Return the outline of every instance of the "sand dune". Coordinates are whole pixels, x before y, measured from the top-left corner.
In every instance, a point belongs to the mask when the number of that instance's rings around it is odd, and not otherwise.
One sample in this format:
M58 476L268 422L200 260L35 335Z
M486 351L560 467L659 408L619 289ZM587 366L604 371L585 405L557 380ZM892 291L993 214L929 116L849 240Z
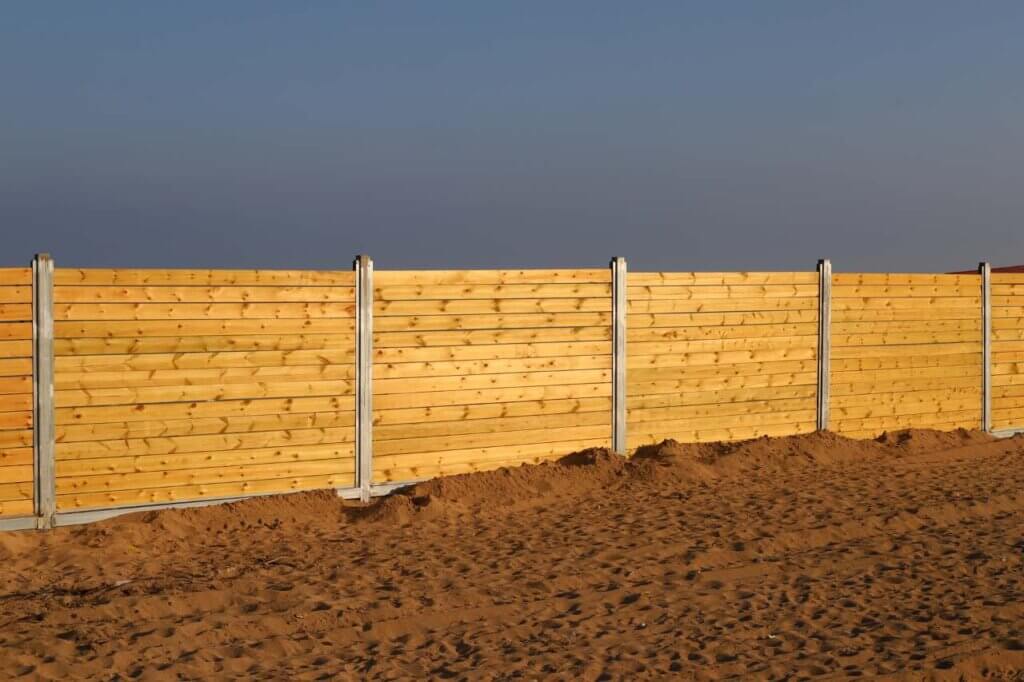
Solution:
M828 433L709 446L666 443L645 449L629 462L600 450L577 453L558 463L434 480L361 509L326 492L260 499L221 507L148 513L50 533L0 533L0 674L5 678L261 678L682 679L890 676L896 679L1023 679L1024 656L1024 438L995 441L979 432L890 434L878 441L851 441Z

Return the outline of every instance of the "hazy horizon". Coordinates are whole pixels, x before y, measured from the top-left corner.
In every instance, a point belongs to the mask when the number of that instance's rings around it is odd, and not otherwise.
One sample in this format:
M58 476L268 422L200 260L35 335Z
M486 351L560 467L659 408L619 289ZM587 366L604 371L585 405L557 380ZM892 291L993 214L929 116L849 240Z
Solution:
M464 2L411 5L247 2L148 4L27 3L0 8L0 266L27 264L34 252L51 252L59 266L282 268L348 269L355 253L370 253L378 268L602 267L615 255L625 256L633 270L813 270L818 258L828 257L836 271L941 271L970 269L981 259L1000 265L1024 263L1024 75L1024 5L1012 2L801 3L521 3L505 6Z

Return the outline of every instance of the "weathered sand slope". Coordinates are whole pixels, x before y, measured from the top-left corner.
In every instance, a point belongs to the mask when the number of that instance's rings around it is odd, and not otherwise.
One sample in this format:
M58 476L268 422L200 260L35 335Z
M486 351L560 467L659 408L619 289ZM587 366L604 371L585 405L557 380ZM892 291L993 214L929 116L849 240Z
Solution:
M1024 665L1024 438L996 442L979 433L910 432L875 441L851 441L829 434L752 441L736 445L683 446L669 442L641 453L629 463L600 451L571 455L564 462L433 481L364 509L348 508L330 493L305 494L205 509L144 514L57 532L0 534L0 677L51 678L370 678L569 679L845 677L887 675L908 679L1022 679Z

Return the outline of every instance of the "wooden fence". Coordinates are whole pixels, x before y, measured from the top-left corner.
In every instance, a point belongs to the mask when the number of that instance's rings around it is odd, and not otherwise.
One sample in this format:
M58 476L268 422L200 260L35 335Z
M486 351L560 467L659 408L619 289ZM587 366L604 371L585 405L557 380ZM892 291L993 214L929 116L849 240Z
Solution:
M381 493L413 480L551 459L590 446L628 450L661 440L710 441L812 432L821 426L859 438L908 427L1024 429L1024 275L834 274L830 270L762 273L625 273L624 269L565 270L373 271L368 259L359 259L356 271L90 270L38 267L0 270L0 527L37 527L82 522L125 511L325 488L353 497Z

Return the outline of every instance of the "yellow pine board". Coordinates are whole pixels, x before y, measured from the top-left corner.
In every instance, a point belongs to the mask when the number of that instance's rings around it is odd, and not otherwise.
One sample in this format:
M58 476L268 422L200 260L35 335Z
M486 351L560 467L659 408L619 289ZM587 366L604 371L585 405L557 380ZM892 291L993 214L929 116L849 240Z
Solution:
M55 355L60 356L113 354L117 355L130 354L247 351L276 351L332 349L353 349L355 342L354 328L347 333L283 334L243 336L183 336L179 334L167 337L79 338L70 339L58 338L54 341Z
M950 313L957 313L980 314L980 290L976 295L964 297L867 297L839 298L832 301L833 314L844 313L848 311L873 311L879 313L926 313L931 310L946 311Z
M180 320L275 320L292 319L299 320L329 318L355 318L355 306L353 302L338 303L332 302L228 303L214 302L210 303L59 303L54 305L54 318L58 321L157 321Z
M497 330L423 331L393 332L387 333L374 332L374 348L385 348L509 344L560 342L578 342L611 339L611 326L606 326L572 328L568 327Z
M0 340L32 340L32 326L31 322L16 322L4 321L0 323Z
M603 340L577 342L525 343L453 346L401 347L374 348L374 361L376 365L388 364L481 361L491 361L503 359L564 358L582 356L611 355L611 341Z
M0 412L0 430L9 430L32 429L33 415L31 410L24 410L22 411L16 411Z
M353 475L348 473L322 475L307 475L268 479L186 485L174 485L133 490L124 490L89 493L76 492L57 496L57 511L66 511L99 508L106 509L150 504L169 503L210 498L219 498L259 494L286 493L310 490L351 487L353 483Z
M832 347L855 346L873 346L931 344L974 342L980 341L980 331L940 331L936 332L902 332L880 333L832 334Z
M981 361L980 348L978 352L947 355L913 355L889 357L849 358L831 358L830 363L832 372L872 371L890 369L902 369L932 367L950 367L980 365Z
M7 412L19 412L33 409L33 398L31 394L0 394L0 413Z
M684 404L662 407L642 408L627 408L627 425L648 422L657 422L675 420L686 420L727 417L737 415L750 415L774 412L788 412L814 410L817 404L812 396L780 400L764 400L697 405L688 405Z
M627 341L631 344L635 342L670 341L693 341L719 339L787 337L817 334L817 323L798 323L796 324L772 324L708 327L646 328L631 328L627 326Z
M939 285L882 285L878 286L862 285L841 285L833 281L832 292L832 300L847 298L955 298L960 297L977 298L980 294L980 281L969 284Z
M32 321L32 305L29 303L4 303L0 302L0 321L10 322L11 321Z
M944 355L960 355L974 353L978 353L982 351L980 339L970 343L942 343L932 344L926 343L886 345L850 346L832 346L830 356L833 362L837 359L914 357L925 356L936 357Z
M33 514L34 510L33 500L30 497L29 499L9 500L0 500L0 517L7 517L28 516Z
M607 439L597 438L591 439L519 444L515 445L458 449L441 452L407 453L385 456L374 456L374 480L388 481L401 480L392 478L389 472L394 469L421 470L437 467L440 471L445 467L460 463L495 461L532 461L536 458L548 459L554 457L561 457L589 447L601 447L607 443Z
M553 385L492 389L438 391L423 393L403 393L374 396L374 410L401 409L420 407L437 407L457 405L473 405L485 403L494 403L610 396L610 384L606 382L591 384Z
M644 299L628 301L627 310L628 315L670 313L705 313L750 312L785 310L817 310L819 304L816 297L796 297L792 298L711 299L687 299L683 300L671 299Z
M930 415L938 413L977 410L980 403L978 396L948 400L937 399L924 401L895 403L887 401L882 401L866 405L853 405L845 407L830 406L830 416L832 420L841 421L849 419L862 419L874 417L886 417L924 415Z
M627 438L627 444L630 450L645 445L654 444L669 438L684 442L702 442L733 441L757 438L765 436L776 437L812 432L816 429L814 421L781 424L728 428L714 428L686 431L658 431L648 430L631 432Z
M7 448L32 447L33 443L33 433L31 429L28 430L20 429L18 430L0 430L0 465L4 464L3 458Z
M5 304L16 303L31 304L32 300L32 290L30 285L22 286L16 286L4 285L0 287L0 303Z
M640 368L630 370L627 375L627 382L636 382L641 383L655 381L748 376L816 371L817 365L816 360L781 360L777 361L716 365Z
M201 451L197 452L141 454L88 458L66 458L57 460L57 480L79 477L105 477L112 474L132 474L174 472L181 475L206 469L264 467L266 469L254 469L262 475L268 469L284 467L297 463L320 462L331 472L350 472L354 470L354 447L350 444L330 446L292 446L284 448L235 449L221 451Z
M31 338L23 340L12 340L0 339L0 357L9 358L31 358L32 354L32 340Z
M610 352L601 355L485 360L454 362L425 362L375 363L373 370L374 379L394 379L424 377L443 377L481 375L504 373L543 372L588 369L612 369L612 356Z
M891 380L902 379L947 378L965 378L972 377L980 379L982 372L982 366L979 357L978 361L970 365L958 366L921 367L902 369L861 370L853 371L831 371L830 380L833 386L855 383L879 383Z
M628 316L627 327L639 328L644 327L709 327L751 325L766 325L808 322L817 322L817 309L811 310L742 312L730 313L647 314L633 314Z
M56 286L54 293L55 304L84 303L223 303L327 302L348 303L354 301L355 286L136 286Z
M674 393L651 395L627 395L627 410L666 408L677 406L719 405L760 401L788 400L802 398L815 398L818 386L813 385L772 386L768 387L712 390L684 394Z
M272 382L350 380L355 380L355 362L348 364L312 366L258 367L167 370L60 372L55 372L55 387L58 391L78 389L150 387L167 386L192 386L224 384L249 384L263 381ZM0 378L0 392L3 392L3 378ZM31 391L30 380L28 386Z
M814 325L815 333L809 335L791 336L753 337L729 339L706 339L674 341L670 339L645 342L637 341L630 342L627 347L627 363L631 357L641 357L728 352L817 348L816 324Z
M16 285L31 286L32 278L32 272L31 268L22 268L0 268L0 285Z
M854 322L833 320L831 327L831 333L836 336L866 334L918 333L956 331L980 333L981 323L980 319L969 320L959 319L954 320L884 321Z
M354 392L354 382L346 380L321 381L264 382L245 384L111 388L80 390L55 390L55 401L57 408L93 405L108 405L152 402L215 401L247 398L251 399L281 397L348 395Z
M611 297L608 295L601 298L574 298L492 299L462 299L458 298L435 300L430 299L418 300L376 301L374 305L374 316L379 317L428 315L509 314L537 314L575 312L611 312Z
M354 287L355 279L353 271L230 270L174 269L75 269L57 267L54 274L54 286L101 285L144 286L149 285L187 285L191 286L228 285L326 286L336 285Z
M952 388L944 387L919 390L883 391L862 394L830 396L830 410L840 409L848 407L869 406L878 407L888 405L900 406L905 405L914 405L921 402L934 401L949 401L972 400L981 401L981 388L979 384L970 386Z
M635 430L641 433L691 433L714 429L733 429L759 426L786 425L816 421L815 405L809 405L806 410L772 411L748 414L729 414L695 417L669 416L659 420L630 422L630 430Z
M0 356L0 377L11 377L25 375L31 375L33 368L33 364L31 358L8 358Z
M979 408L974 410L956 411L933 414L919 414L888 417L873 417L862 419L830 420L829 429L840 433L875 429L888 430L895 430L909 428L931 428L936 424L954 423L960 426L968 428L980 428L981 413Z
M436 425L448 427L454 422L461 425L480 420L492 424L500 423L505 419L511 419L544 415L569 416L595 412L609 414L611 407L610 395L596 397L540 400L452 406L375 410L374 419L375 438L382 438L391 431L387 430L389 426L427 423L428 428Z
M33 389L33 382L31 377L23 376L0 376L0 394L14 394L31 393Z
M158 455L280 447L298 448L302 446L352 443L355 437L354 427L329 427L240 433L137 438L59 443L55 459L61 461L96 458L121 457L139 455Z
M169 353L114 354L71 356L58 356L55 360L55 372L57 376L78 372L155 371L166 370L199 370L227 368L308 367L354 364L356 352L354 348L328 348L315 350L259 351L236 351ZM4 365L0 359L0 369Z
M612 280L609 267L600 269L541 269L505 270L377 270L374 275L375 286L424 285L487 285L608 283Z
M817 353L816 345L807 343L804 347L769 349L669 353L650 355L635 355L627 352L627 368L631 371L650 368L677 367L693 368L698 367L772 362L786 360L815 360Z
M611 369L600 370L572 370L548 372L539 371L502 374L493 374L385 379L373 378L373 397L395 394L455 390L513 388L527 386L535 386L581 384L604 382L611 382Z
M354 395L345 396L295 397L260 399L241 399L201 402L188 401L175 403L130 403L118 405L82 406L67 408L58 407L55 412L57 428L75 424L100 424L108 422L137 422L167 420L266 416L281 414L303 414L325 411L354 411Z
M33 466L30 462L28 465L16 466L0 466L0 485L30 482L33 480Z
M780 285L734 285L712 286L669 286L627 285L627 299L633 300L679 299L687 300L773 298L818 297L818 285L814 284Z
M980 274L959 274L961 275L930 273L834 273L832 277L832 286L860 286L864 285L875 286L980 286Z
M647 395L663 393L692 392L752 388L775 387L816 384L817 378L816 372L800 372L796 373L787 373L732 377L714 377L677 380L673 379L644 381L627 381L626 395Z
M903 379L835 384L830 387L830 395L838 397L848 395L873 394L902 391L923 391L972 387L980 382L974 377L962 377L934 378L928 377L920 379Z
M578 327L611 326L611 313L545 313L541 314L491 314L469 315L430 315L381 317L374 320L374 333L421 331L495 330L518 329L538 327L549 329L555 327Z
M560 429L570 427L601 427L607 429L611 428L610 412L605 410L591 412L551 414L517 417L507 417L488 419L470 419L458 421L434 421L403 424L382 425L374 424L374 444L398 440L417 441L422 438L431 438L474 435L479 436L498 433L506 434L516 432L527 438L530 432L546 429ZM375 453L381 452L375 446Z
M33 484L31 480L26 480L19 482L0 483L0 500L5 502L20 500L31 500L33 493Z
M539 299L597 299L610 300L611 286L607 279L602 283L542 283L520 284L473 284L419 285L387 284L387 279L382 283L379 272L375 277L374 301L376 306L396 302L407 302L411 305L427 305L431 302L470 301L480 302L509 299L535 302Z
M816 285L818 281L818 274L812 271L802 272L639 272L629 271L627 275L627 285L663 286L668 285L715 286L729 285L804 284Z
M484 448L516 445L524 443L541 443L572 440L590 440L601 443L610 437L611 429L610 421L604 424L595 425L575 426L507 432L457 434L432 437L409 438L375 441L374 446L374 458L413 453L421 454L433 452L440 453L443 458L449 452L470 448Z
M354 329L354 319L344 318L322 318L318 319L246 320L173 320L111 321L107 322L93 321L55 321L54 330L57 339L163 336L161 337L258 335L347 334L352 334Z
M285 413L250 416L236 416L138 421L105 422L94 424L62 424L56 428L56 442L61 443L102 440L204 435L209 434L224 434L338 427L354 427L354 411L330 411L292 414Z

